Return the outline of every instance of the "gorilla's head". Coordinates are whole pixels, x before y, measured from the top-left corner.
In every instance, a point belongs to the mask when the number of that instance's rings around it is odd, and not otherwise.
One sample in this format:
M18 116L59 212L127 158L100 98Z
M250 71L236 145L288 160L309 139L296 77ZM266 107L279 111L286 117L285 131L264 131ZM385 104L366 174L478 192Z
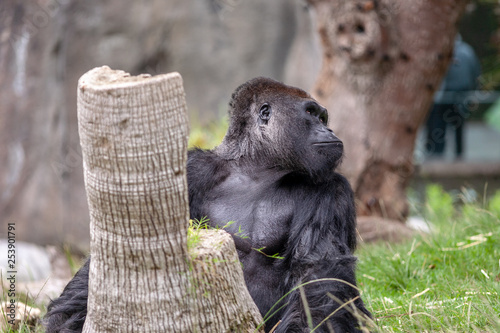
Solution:
M216 148L215 152L225 159L246 159L253 165L275 168L308 174L315 178L333 171L341 161L343 150L343 144L327 126L328 118L328 113L326 109L318 104L308 93L300 89L285 85L277 81L267 78L260 77L251 80L238 87L233 94L229 105L230 125L222 144Z

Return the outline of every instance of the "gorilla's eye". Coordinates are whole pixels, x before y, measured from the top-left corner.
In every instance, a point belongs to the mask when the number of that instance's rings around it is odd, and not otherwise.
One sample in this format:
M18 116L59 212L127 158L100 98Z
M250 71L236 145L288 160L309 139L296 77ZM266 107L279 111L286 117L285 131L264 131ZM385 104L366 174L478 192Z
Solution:
M263 104L260 109L260 113L259 117L263 122L268 123L266 122L270 119L271 113L271 108L268 103L264 104Z
M321 114L323 115L320 115L319 119L321 123L326 124L328 120L328 118L326 114Z

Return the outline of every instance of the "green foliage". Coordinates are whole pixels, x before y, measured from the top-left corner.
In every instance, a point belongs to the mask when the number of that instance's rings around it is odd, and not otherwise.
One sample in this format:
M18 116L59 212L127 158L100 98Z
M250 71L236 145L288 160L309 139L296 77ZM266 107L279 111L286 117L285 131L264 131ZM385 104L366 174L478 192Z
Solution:
M77 259L77 258L71 250L71 248L68 244L64 244L63 247L63 253L69 265L71 272L72 275L75 275L77 271L81 268L82 264L81 262L80 262L82 258Z
M489 124L495 128L495 129L500 130L500 101L496 101L488 110L485 115L485 119Z
M274 253L276 254L270 255L265 253L264 250L267 247L262 247L260 248L252 248L252 249L265 256L269 258L278 259L283 260L285 258L281 256L280 257L279 253Z
M194 249L199 242L200 240L201 235L200 234L200 230L207 229L209 229L208 222L208 218L204 217L200 220L194 219L196 220L190 219L189 221L189 225L187 233L187 245L188 251Z
M227 228L235 223L235 221L228 221L225 225L221 226L217 226L213 228L208 224L209 219L207 217L203 217L201 220L193 219L189 220L189 225L187 233L187 246L188 250L194 249L199 242L201 237L200 230L213 229L221 229L223 230ZM233 234L243 239L249 238L244 232L240 225L237 232Z
M454 198L435 185L428 187L426 205L423 211L426 218L433 226L433 234L420 236L409 242L393 246L381 244L365 245L358 252L359 259L358 280L366 305L377 319L378 332L421 332L425 331L468 332L474 331L489 332L500 332L500 195L500 191L490 200L485 210L479 203L469 203L454 207L454 202L459 202L459 197Z
M202 126L198 123L192 121L191 126L189 141L189 148L196 147L206 149L211 149L218 145L222 140L227 130L228 126L228 117L226 116L220 118L216 121L209 124L205 126Z
M0 311L1 320L2 324L0 324L0 332L11 333L43 333L44 331L43 327L39 321L33 325L23 320L18 325L17 329L13 329L10 325L7 329L1 330L4 320L6 322L11 319L7 317L3 311ZM22 292L16 291L16 303L22 302L23 303L34 308L43 309L42 312L46 312L45 311L44 307L37 304L36 300L32 299ZM4 285L0 284L0 303L5 302L10 302L10 297L8 297L8 290ZM0 275L0 280L4 279Z
M8 333L43 333L44 331L42 325L37 325L34 327L28 325L23 323L21 323L18 328L19 329L13 330L15 329L10 328L5 331L3 331L1 332Z
M488 206L488 210L493 214L499 219L500 219L500 190L495 193L495 194L490 200Z
M453 200L452 196L442 190L441 186L437 185L430 185L427 187L426 196L427 197L426 212L429 219L433 221L439 220L440 221L446 221L451 219L454 213Z

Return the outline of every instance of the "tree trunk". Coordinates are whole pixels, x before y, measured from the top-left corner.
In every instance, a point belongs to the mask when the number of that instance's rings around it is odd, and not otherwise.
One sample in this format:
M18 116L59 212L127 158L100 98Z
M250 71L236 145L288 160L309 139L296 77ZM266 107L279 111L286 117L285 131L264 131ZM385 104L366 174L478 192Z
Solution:
M457 31L457 22L465 7L467 0L362 0L358 1L342 0L310 0L317 12L319 32L323 48L323 65L313 91L314 96L331 112L330 124L337 135L344 141L346 156L340 171L347 176L353 186L358 202L358 215L380 217L391 220L404 221L409 214L405 190L413 173L413 156L417 132L431 105L434 92L439 86L451 58L454 38Z
M122 71L114 71L105 66L90 71L80 79L78 90L78 119L83 158L85 185L90 212L91 246L92 259L90 268L88 313L83 332L107 332L124 331L147 332L251 332L261 319L257 309L246 290L241 269L231 237L222 235L214 236L215 244L198 243L203 247L189 254L186 242L189 217L186 172L188 124L184 92L180 75L175 73L153 77L143 76L133 77Z

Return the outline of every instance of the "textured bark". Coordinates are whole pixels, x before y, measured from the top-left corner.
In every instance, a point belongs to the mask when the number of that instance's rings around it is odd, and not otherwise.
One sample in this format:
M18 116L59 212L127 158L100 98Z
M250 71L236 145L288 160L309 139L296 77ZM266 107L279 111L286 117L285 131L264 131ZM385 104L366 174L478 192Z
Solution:
M264 331L256 329L262 321L259 311L245 287L243 272L232 238L228 233L222 230L200 230L200 239L194 248L190 249L194 286L196 292L195 311L198 318L197 330L194 329L190 332L242 332L255 333Z
M442 77L452 56L453 41L457 30L457 22L466 4L467 0L311 0L318 14L318 28L323 47L323 64L313 92L316 98L331 111L330 123L337 135L344 141L346 154L341 170L349 179L354 189L358 202L358 212L360 216L372 216L395 220L404 221L409 213L405 190L413 173L413 155L417 131L431 105L434 91L438 88Z
M122 71L114 71L105 66L90 71L80 79L78 90L78 120L83 159L84 177L90 213L91 245L92 260L90 269L88 313L84 332L113 332L117 331L154 332L229 332L235 327L244 332L253 329L259 321L258 311L246 290L241 270L234 262L237 258L232 238L220 238L220 249L215 249L215 253L200 254L201 259L190 261L186 243L189 216L186 173L188 125L184 91L180 74L174 73L153 77L143 76L133 77ZM205 268L204 258L209 261L216 257L222 260L215 266L222 269L201 271L198 262ZM233 297L220 297L211 285L212 280L221 291L232 291ZM225 308L232 312L223 313Z

